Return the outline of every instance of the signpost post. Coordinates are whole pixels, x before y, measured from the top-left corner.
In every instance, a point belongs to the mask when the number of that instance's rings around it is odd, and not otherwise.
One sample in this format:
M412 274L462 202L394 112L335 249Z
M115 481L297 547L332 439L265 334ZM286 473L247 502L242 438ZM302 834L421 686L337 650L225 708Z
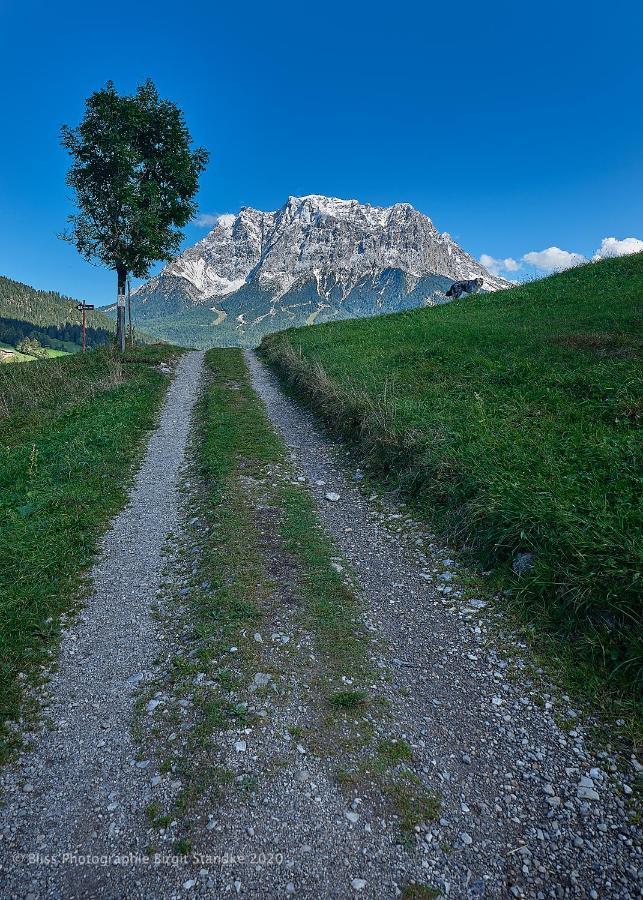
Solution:
M82 352L85 353L86 351L86 310L94 310L94 304L86 304L83 300L82 303L77 304L77 309L82 311Z
M132 320L131 301L130 284L130 280L131 279L127 278L127 304L129 324L129 334L130 348L133 349L133 333Z

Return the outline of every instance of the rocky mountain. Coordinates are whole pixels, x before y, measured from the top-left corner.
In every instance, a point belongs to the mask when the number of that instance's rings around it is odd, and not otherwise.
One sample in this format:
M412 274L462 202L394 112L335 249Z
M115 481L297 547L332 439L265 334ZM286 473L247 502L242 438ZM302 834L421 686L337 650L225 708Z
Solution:
M183 253L132 295L135 319L146 331L177 342L197 346L256 345L265 333L297 325L380 314L444 302L445 293L454 281L482 277L484 290L498 290L510 284L492 275L445 233L439 233L430 219L405 202L384 208L311 194L304 197L290 197L283 207L272 213L245 207L236 215L223 215L207 236Z

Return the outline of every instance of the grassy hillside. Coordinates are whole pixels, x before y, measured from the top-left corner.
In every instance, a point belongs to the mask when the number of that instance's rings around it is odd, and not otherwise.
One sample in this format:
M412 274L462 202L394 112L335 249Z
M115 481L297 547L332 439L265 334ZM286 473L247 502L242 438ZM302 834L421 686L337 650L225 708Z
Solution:
M13 345L2 341L0 341L0 351L4 350L12 350L11 356L6 357L0 352L0 364L30 361L34 361L35 357L21 352L17 351ZM46 353L49 358L55 353L57 355L66 355L58 351L54 351L47 349Z
M641 687L641 493L640 489L641 343L641 302L643 298L643 254L581 267L498 294L463 299L449 305L371 319L292 330L265 338L262 354L319 410L329 426L357 443L373 473L403 488L419 512L456 542L472 549L486 566L494 567L524 622L569 664L567 672L597 691L608 685L631 697ZM533 566L518 576L511 567L519 553L534 553Z
M28 322L43 328L50 326L81 325L82 313L76 309L78 301L55 292L39 290L0 275L0 318L11 319ZM90 328L107 330L111 336L114 330L114 321L99 310L87 312L87 323Z
M129 477L142 452L144 435L152 427L169 379L155 365L174 356L178 351L165 345L137 350L122 357L113 356L108 350L0 367L0 761L16 740L6 722L20 714L26 677L37 678L60 632L60 616L74 607L86 568L92 560L98 538L111 517L125 504Z

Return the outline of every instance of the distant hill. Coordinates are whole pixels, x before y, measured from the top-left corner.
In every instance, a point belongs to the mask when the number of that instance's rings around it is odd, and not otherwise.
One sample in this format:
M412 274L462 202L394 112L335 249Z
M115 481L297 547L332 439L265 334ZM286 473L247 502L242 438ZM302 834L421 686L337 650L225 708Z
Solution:
M0 317L11 318L30 322L39 326L75 324L80 325L82 320L81 313L75 307L80 301L52 291L39 290L27 285L0 275ZM106 330L113 334L114 322L100 310L87 312L87 324L93 328Z
M24 337L36 337L43 346L64 350L74 350L80 346L82 313L76 308L78 301L55 292L38 290L28 285L0 275L0 341L13 346ZM89 347L104 345L112 339L114 331L114 322L100 311L88 311L87 316L87 342Z

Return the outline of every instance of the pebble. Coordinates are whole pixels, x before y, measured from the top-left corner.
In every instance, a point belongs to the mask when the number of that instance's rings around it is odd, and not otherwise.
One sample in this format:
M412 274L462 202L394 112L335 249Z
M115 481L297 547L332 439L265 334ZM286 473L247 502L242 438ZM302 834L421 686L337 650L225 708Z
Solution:
M487 602L477 598L474 598L467 601L468 605L476 609L482 609L487 606Z

